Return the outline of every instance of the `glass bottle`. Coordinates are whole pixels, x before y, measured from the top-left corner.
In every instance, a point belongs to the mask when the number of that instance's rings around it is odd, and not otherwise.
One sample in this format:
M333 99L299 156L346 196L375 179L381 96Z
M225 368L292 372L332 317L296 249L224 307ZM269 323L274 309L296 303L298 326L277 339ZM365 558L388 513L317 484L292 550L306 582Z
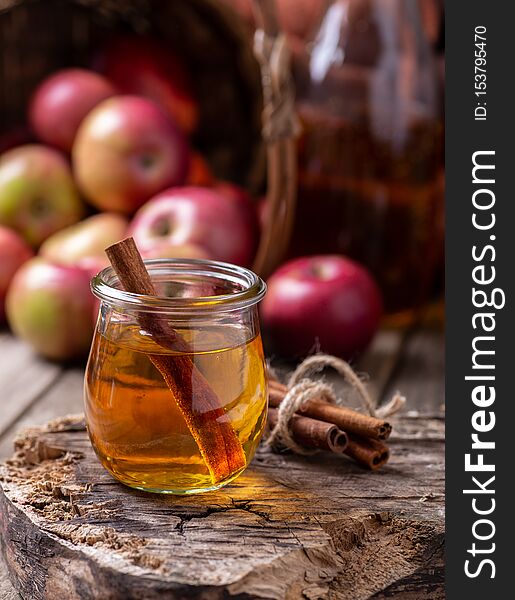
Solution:
M264 282L249 270L231 265L206 261L165 259L145 262L159 297L137 295L122 290L112 268L107 268L92 280L92 290L100 300L99 317L85 376L85 415L91 442L102 464L116 479L129 486L148 491L187 494L216 489L231 481L244 470L254 455L266 422L267 388L257 306L265 291ZM148 324L157 322L160 332L169 330L171 343L156 335ZM214 400L206 404L206 389Z
M299 113L304 126L299 145L299 186L297 219L291 250L292 254L342 253L364 263L374 274L382 289L387 313L406 316L423 305L431 296L437 262L443 245L441 227L443 211L443 130L437 71L433 54L421 22L417 0L336 0L329 3L312 42L293 47Z

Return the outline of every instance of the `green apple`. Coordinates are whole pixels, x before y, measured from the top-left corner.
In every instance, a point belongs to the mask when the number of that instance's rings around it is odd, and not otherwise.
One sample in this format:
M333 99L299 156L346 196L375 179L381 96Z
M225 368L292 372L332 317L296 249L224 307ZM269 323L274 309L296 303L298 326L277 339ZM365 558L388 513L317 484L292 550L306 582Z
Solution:
M87 259L100 257L106 258L104 251L107 247L123 239L128 227L128 220L121 215L113 213L102 213L90 217L80 222L70 226L54 234L43 243L40 249L40 255L58 263L70 265L80 265Z
M14 334L26 341L40 354L53 360L67 360L84 356L89 350L93 332L92 313L94 309L94 298L89 288L90 277L86 270L76 267L55 264L41 257L35 257L24 263L14 276L8 291L6 301L7 320Z
M33 247L38 247L44 240L57 231L80 220L85 211L72 178L71 171L66 158L58 151L41 145L31 144L11 149L0 156L0 223L16 231Z

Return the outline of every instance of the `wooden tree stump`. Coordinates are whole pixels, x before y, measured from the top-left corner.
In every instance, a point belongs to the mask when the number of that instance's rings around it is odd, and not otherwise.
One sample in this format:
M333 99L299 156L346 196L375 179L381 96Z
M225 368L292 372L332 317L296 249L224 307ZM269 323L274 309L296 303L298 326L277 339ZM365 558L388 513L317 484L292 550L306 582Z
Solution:
M390 464L378 472L368 473L343 457L324 455L305 457L260 453L246 472L230 486L210 494L186 497L163 496L130 490L113 480L97 461L80 417L59 419L42 428L28 430L16 440L16 454L0 468L0 543L11 577L24 599L166 599L199 598L317 599L322 598L357 600L364 598L443 599L443 535L444 523L443 420L402 417L395 423Z

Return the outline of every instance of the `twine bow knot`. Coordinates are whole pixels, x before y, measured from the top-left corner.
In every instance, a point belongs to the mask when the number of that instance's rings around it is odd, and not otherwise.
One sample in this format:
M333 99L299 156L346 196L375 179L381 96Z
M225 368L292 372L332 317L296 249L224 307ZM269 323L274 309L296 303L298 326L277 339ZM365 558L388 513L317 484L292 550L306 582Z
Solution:
M359 376L346 361L335 356L324 354L316 354L305 359L297 368L291 376L287 385L288 390L278 409L278 418L276 426L272 429L265 443L267 447L272 448L286 447L298 454L312 454L317 451L305 449L294 441L290 428L290 423L295 413L302 410L310 400L324 401L341 406L347 405L344 399L337 397L332 386L320 380L314 380L309 376L330 367L338 372L358 393L361 403L371 417L386 418L398 412L406 403L406 398L397 391L387 404L378 408L375 405Z

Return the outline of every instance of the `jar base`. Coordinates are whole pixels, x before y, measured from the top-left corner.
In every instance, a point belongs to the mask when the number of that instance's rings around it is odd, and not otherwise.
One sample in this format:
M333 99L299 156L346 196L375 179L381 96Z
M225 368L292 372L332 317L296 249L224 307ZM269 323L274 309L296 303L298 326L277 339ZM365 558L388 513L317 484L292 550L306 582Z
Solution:
M201 494L215 491L224 487L230 483L242 473L238 473L233 477L216 485L210 486L210 487L190 489L184 490L186 489L158 488L148 487L126 482L119 479L115 478L118 482L132 489L148 493L178 496L184 496Z
M216 484L212 484L209 475L199 474L184 474L172 473L161 467L153 472L149 469L145 471L128 469L126 464L124 469L120 469L117 460L100 458L102 464L115 480L130 488L150 493L177 495L190 495L204 493L217 490L233 481L247 468L243 468Z

